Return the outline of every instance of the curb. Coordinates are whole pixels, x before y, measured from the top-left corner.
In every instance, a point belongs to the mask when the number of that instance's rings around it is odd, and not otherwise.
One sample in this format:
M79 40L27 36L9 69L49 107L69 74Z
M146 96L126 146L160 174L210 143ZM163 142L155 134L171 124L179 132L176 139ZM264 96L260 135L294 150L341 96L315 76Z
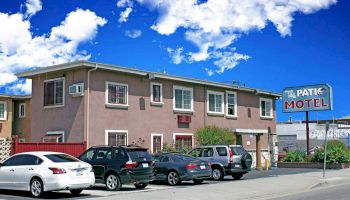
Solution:
M350 183L350 178L346 177L332 177L330 178L321 179L320 178L319 183L317 183L311 186L310 189L319 189L317 188L328 186L342 184L346 183Z

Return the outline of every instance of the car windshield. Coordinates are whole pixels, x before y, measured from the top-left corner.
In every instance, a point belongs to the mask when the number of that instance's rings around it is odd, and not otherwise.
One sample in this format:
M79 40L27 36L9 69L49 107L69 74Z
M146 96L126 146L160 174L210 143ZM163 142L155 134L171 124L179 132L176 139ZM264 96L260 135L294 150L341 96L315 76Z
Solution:
M174 158L175 157L180 160L187 161L191 161L196 160L196 158L188 155L176 154L174 154Z
M233 152L233 155L244 155L246 152L243 147L231 147L231 151Z
M44 156L46 157L53 162L57 163L70 162L79 162L79 160L71 156L64 154L49 154Z
M127 150L129 155L132 161L133 160L139 160L141 159L152 160L152 156L146 151L148 150L136 149L131 149Z

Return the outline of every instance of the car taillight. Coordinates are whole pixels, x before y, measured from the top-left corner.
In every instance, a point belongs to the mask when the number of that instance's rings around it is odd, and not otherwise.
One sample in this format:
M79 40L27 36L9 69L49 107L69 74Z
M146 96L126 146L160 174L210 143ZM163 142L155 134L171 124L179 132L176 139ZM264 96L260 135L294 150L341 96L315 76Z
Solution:
M128 163L127 161L125 165L126 167L126 168L130 169L138 166L139 163L137 162L128 161Z
M61 168L49 168L53 173L54 174L63 174L67 172L63 169Z
M197 168L197 165L195 164L188 164L187 166L186 164L186 169L193 169Z
M233 153L231 149L229 147L229 154L230 158L229 159L229 163L233 163Z

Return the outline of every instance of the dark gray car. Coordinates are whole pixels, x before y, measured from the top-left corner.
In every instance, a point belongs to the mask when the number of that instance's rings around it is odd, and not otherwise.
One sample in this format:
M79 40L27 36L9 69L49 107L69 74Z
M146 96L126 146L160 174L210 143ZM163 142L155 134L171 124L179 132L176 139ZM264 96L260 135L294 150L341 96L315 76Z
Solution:
M196 184L202 183L204 179L209 179L211 176L211 168L208 162L200 160L191 156L174 153L163 153L154 155L156 180L161 181L166 181L170 185L176 185L184 181L192 180Z
M212 168L212 178L215 180L222 180L225 175L231 175L235 180L241 179L243 175L251 170L252 158L250 154L240 145L229 145L231 146L223 145L214 145L210 146L203 146L197 147L189 151L187 154L193 156L210 163Z

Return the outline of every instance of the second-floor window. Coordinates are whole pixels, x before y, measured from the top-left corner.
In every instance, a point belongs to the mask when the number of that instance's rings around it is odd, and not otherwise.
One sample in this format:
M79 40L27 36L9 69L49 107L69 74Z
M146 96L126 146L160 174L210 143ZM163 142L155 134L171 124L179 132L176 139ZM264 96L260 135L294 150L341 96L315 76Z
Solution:
M260 117L272 118L273 116L272 103L272 99L270 99L260 98Z
M0 120L6 120L7 116L7 107L6 109L7 105L6 102L0 101Z
M235 92L227 91L226 94L227 113L226 114L227 116L236 117L237 115L237 93Z
M208 113L213 113L224 114L223 105L224 107L224 93L220 92L209 91L208 90L207 95Z
M151 83L151 101L152 103L156 103L160 104L163 103L162 85L163 84L157 83Z
M24 118L26 114L25 113L25 103L20 103L19 106L19 118Z
M106 100L106 104L113 105L122 105L127 106L128 104L128 85L119 83L107 82L106 85L107 94L106 95L107 99Z
M174 110L187 111L193 111L193 88L182 87L178 86L174 86L173 90L174 100Z
M56 79L48 80L44 81L44 106L59 106L64 105L64 78L60 78Z

